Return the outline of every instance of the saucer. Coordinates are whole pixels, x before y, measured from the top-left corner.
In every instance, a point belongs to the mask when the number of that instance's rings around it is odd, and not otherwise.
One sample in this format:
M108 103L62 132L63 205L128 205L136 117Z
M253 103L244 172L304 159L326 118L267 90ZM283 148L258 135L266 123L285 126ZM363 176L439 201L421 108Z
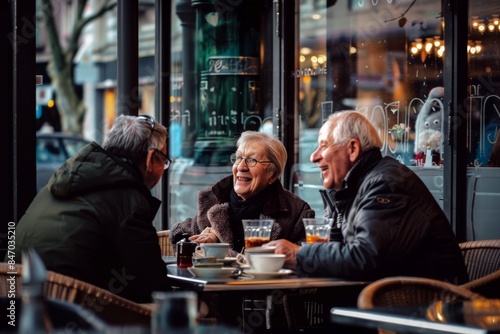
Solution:
M237 259L234 257L227 257L223 259L217 259L216 261L217 263L221 263L225 266L228 266L233 264Z
M290 275L294 271L287 269L281 269L280 271L276 272L257 272L250 270L244 270L245 274L247 274L251 276L255 279L264 279L279 278L284 277Z
M229 277L233 274L234 270L234 268L214 267L187 267L188 271L197 277L202 278L224 278Z
M268 247L264 246L262 247L258 247L246 248L244 252L245 253L249 253L253 254L260 253L274 253L274 252L276 248L275 246L270 246Z
M208 268L206 267L215 268L222 268L223 264L224 263L214 262L208 262L206 263L200 263L194 264L193 262L193 267L198 268Z

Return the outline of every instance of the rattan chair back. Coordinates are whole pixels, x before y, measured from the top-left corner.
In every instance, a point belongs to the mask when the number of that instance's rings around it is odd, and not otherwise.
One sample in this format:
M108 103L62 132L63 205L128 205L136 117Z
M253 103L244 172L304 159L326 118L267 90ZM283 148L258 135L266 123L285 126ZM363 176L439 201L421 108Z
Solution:
M496 299L500 299L500 270L497 271L462 285L462 287L466 288L487 298Z
M174 249L170 239L170 230L164 230L160 231L157 231L157 233L161 250L161 255L164 256L174 256Z
M463 242L459 244L469 276L469 281L473 281L485 276L493 273L496 271L500 270L500 239L494 239L490 240L479 240Z
M46 298L65 301L76 304L90 311L103 321L110 325L121 326L127 325L150 326L153 309L151 305L141 304L136 303L121 297L109 291L71 277L51 271L47 271L47 278L44 287L44 294ZM0 296L8 296L8 294L13 288L7 278L15 278L15 295L20 298L22 290L22 265L16 264L13 271L7 263L0 263Z
M45 295L49 298L71 302L90 310L100 318L110 324L115 325L150 325L151 322L152 310L149 306L136 303L121 297L109 291L90 284L52 271L47 271L47 281L45 285Z
M465 288L449 283L432 279L416 277L389 277L373 282L363 289L359 295L357 303L359 309L368 309L376 307L404 306L409 305L427 305L438 300L446 301L459 300L469 300L477 298L481 298L481 296Z
M22 287L22 266L18 264L11 265L3 261L0 265L0 296L12 298L13 297L21 297Z

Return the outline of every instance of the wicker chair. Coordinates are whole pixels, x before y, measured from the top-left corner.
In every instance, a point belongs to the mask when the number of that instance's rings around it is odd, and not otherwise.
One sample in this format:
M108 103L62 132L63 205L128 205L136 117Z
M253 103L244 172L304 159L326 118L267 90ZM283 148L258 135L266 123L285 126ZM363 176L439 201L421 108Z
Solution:
M483 297L465 288L442 281L432 279L416 277L401 277L390 277L378 280L370 284L362 290L358 297L357 306L361 309L369 309L377 307L390 307L420 305L429 305L435 301L470 300ZM393 334L394 332L387 330L379 329L378 334Z
M0 297L6 297L10 294L14 294L17 298L21 296L22 286L22 277L21 279L22 271L22 265L15 265L13 270L11 269L9 264L4 262L0 264Z
M359 295L357 303L359 309L368 309L376 307L383 307L413 305L426 305L438 300L446 301L459 300L469 300L483 297L463 287L437 280L417 277L389 277L373 282L363 289Z
M161 231L157 231L157 233L160 245L161 251L161 255L164 256L174 256L174 249L170 239L170 230L163 230Z
M123 298L106 290L85 282L51 271L47 271L47 276L44 288L44 295L48 298L74 303L90 311L102 320L111 325L121 326L126 325L150 325L153 310L151 306L139 304ZM15 276L16 296L20 297L22 290L22 265L16 265L14 270L9 270L8 263L0 263L0 296L7 296L11 284L6 282L6 278ZM17 274L10 274L13 272Z
M473 281L490 274L496 271L500 270L500 239L494 240L478 240L459 243L469 276L469 280Z
M461 285L463 287L468 289L473 292L481 295L487 298L496 299L500 299L500 270L497 271L477 279L471 281L465 284Z

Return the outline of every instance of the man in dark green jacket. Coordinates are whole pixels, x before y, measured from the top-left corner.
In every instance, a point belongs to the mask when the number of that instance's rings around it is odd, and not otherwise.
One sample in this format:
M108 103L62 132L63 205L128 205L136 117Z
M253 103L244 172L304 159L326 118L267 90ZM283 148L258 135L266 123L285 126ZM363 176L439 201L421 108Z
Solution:
M161 202L151 195L150 189L156 185L170 162L166 155L166 128L146 115L134 116L121 116L117 118L113 127L109 132L102 147L95 143L89 144L64 163L35 198L16 227L16 256L19 264L22 250L34 248L43 260L47 269L85 281L137 302L151 302L151 291L168 289L166 266L162 259L156 231L152 223Z

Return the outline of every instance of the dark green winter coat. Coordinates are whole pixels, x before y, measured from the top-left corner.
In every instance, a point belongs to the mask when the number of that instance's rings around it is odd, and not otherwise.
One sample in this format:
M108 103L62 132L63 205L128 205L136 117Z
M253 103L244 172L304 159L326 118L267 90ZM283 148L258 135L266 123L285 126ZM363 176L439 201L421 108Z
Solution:
M167 289L166 267L162 259L156 232L152 223L161 202L152 196L149 189L144 185L141 173L137 168L109 154L96 143L91 143L65 162L49 181L48 185L37 195L16 227L16 255L19 263L22 250L32 247L36 250L44 262L47 269L76 278L109 290L126 298L139 302L151 302L151 291Z

